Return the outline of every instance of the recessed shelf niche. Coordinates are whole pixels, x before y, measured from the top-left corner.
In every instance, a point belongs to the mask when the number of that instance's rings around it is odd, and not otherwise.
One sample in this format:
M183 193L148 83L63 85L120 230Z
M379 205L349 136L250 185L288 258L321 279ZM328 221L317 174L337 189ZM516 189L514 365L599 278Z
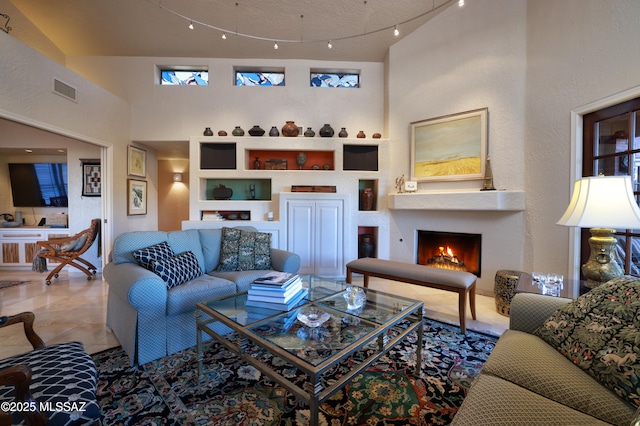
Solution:
M362 258L367 257L377 258L378 234L378 227L374 226L358 226L358 258Z
M271 179L244 179L222 178L213 178L211 179L204 179L205 189L204 200L215 200L214 196L213 191L222 185L227 188L233 191L232 197L227 200L270 201L272 193L271 186ZM223 200L216 200L217 201L225 201Z
M355 145L345 144L343 147L343 170L348 171L378 171L379 164L378 153L379 149L378 145Z
M251 149L246 150L245 161L245 166L247 170L334 170L334 151L322 150L266 150ZM301 167L298 163L298 154L304 154L304 161ZM257 161L260 163L258 167Z
M236 143L200 143L200 170L215 169L236 170Z

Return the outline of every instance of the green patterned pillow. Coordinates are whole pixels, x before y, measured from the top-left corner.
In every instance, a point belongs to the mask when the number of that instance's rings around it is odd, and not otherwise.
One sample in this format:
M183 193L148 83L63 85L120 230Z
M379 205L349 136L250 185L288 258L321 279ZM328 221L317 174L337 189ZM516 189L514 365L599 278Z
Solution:
M620 396L636 406L640 406L640 338L640 278L624 276L612 280L592 290L560 308L540 327L533 333L540 337L570 360Z
M246 231L234 228L229 228L223 227L220 257L220 262L216 270L220 272L242 271L249 270L267 270L271 269L271 233L266 233Z

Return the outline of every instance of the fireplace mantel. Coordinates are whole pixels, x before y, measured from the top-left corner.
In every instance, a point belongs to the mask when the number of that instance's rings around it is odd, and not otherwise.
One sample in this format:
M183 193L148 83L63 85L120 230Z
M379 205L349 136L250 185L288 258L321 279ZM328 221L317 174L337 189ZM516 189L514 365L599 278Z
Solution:
M468 211L524 211L525 205L525 193L521 190L505 190L483 191L473 190L437 191L420 191L412 193L388 194L388 205L390 210L445 210Z

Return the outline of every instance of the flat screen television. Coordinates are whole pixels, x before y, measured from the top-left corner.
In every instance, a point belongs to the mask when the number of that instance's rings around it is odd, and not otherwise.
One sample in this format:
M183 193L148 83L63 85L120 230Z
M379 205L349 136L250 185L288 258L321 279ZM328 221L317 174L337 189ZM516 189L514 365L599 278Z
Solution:
M68 186L67 163L9 163L9 170L13 202L14 207L68 207Z

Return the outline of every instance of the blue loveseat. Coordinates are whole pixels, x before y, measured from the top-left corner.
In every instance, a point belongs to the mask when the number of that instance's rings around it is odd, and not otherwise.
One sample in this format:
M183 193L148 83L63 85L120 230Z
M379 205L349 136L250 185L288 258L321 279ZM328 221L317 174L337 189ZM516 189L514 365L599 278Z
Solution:
M143 364L195 345L196 341L195 303L246 291L255 278L265 275L269 271L264 269L220 272L216 270L220 264L223 229L197 229L170 232L154 231L127 232L118 236L102 275L109 285L107 315L107 325L114 333L133 364ZM170 288L160 276L140 265L134 256L135 251L166 242L175 254L192 251L202 274L186 282ZM300 256L290 252L269 247L271 270L297 272L300 265ZM255 228L246 226L232 229L255 233Z

